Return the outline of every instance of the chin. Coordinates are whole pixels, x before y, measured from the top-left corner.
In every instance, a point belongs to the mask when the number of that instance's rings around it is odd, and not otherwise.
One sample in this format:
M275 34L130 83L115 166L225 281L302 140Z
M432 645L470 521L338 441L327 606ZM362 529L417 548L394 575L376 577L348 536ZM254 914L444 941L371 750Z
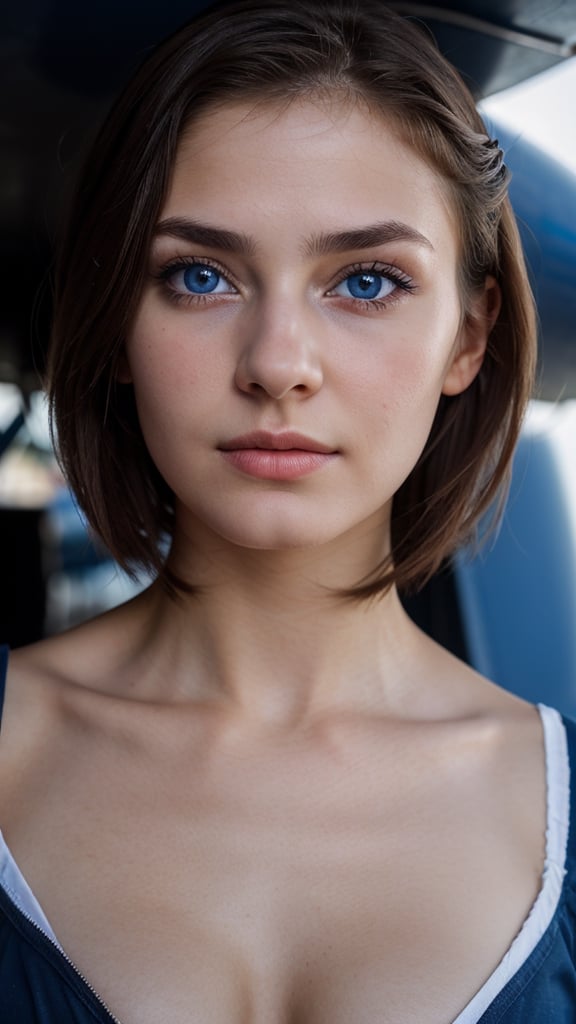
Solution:
M342 500L304 500L299 496L284 492L245 500L241 496L232 501L215 502L201 499L189 504L180 501L177 506L177 521L184 541L201 550L217 552L217 557L223 557L222 544L251 551L286 552L320 548L324 546L359 544L362 552L367 546L375 546L380 550L382 538L387 536L389 509L381 505L359 507L353 502Z
M239 529L220 532L220 536L229 543L238 547L259 551L286 551L316 548L334 539L339 534L331 535L325 530L297 529L286 526L282 528L275 524L267 530Z
M277 509L257 510L253 508L248 512L236 507L233 514L220 509L213 515L185 512L177 516L183 537L205 550L215 546L220 549L222 541L230 546L255 551L281 552L316 548L334 541L348 533L351 525L347 522L331 522L326 515L311 515L309 508L306 513L296 514L294 509L284 515Z

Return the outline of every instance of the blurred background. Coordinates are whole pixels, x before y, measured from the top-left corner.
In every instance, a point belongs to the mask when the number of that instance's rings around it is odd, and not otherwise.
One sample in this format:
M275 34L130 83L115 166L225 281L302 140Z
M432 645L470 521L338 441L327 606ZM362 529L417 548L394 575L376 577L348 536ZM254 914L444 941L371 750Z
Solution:
M469 84L513 174L511 193L529 264L540 317L540 363L538 392L518 451L507 513L498 537L480 558L463 553L409 609L429 632L499 682L532 699L544 699L575 715L576 709L576 0L446 0L440 3L389 3L392 7L425 23ZM0 311L0 641L15 647L69 626L130 596L147 581L128 581L88 531L57 468L50 441L42 382L50 318L50 274L55 238L77 165L114 96L152 48L196 12L215 5L208 2L173 0L169 6L103 2L90 6L59 0L32 0L6 6L1 16L0 65L4 82L1 92L0 245L3 284Z

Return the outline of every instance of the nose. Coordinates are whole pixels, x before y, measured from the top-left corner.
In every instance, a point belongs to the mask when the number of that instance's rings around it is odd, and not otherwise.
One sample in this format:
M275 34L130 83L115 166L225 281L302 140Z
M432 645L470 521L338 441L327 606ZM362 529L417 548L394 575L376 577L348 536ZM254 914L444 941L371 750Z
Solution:
M236 368L235 381L237 387L244 393L280 400L288 396L303 399L309 397L318 391L322 385L323 375L318 342L309 319L292 309L280 310L262 315L247 328L247 336L242 344Z

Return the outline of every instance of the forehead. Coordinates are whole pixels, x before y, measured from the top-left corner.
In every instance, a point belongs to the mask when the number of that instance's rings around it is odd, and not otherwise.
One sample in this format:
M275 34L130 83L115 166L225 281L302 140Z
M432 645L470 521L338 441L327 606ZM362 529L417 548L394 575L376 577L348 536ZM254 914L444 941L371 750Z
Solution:
M393 120L370 111L367 106L342 100L314 98L281 104L238 103L209 109L187 127L178 147L170 188L161 217L200 215L206 220L223 219L242 230L271 227L291 229L353 225L388 220L401 220L430 237L433 246L456 242L457 230L449 189L438 173L405 141Z

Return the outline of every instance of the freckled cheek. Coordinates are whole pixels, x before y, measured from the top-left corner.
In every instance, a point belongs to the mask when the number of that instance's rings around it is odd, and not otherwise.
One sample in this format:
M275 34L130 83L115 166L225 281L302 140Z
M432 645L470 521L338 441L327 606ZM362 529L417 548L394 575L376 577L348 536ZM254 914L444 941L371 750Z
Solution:
M393 345L383 344L381 350L375 353L372 349L372 359L355 378L358 396L366 400L368 407L392 410L417 412L428 407L435 407L440 395L444 375L445 347L438 349L426 342L418 345L412 338Z
M127 355L137 399L148 404L165 404L169 407L177 407L180 399L189 399L193 392L198 400L222 383L222 375L226 370L219 355L218 349L200 336L194 335L187 324L167 325L163 318L156 322L148 320L142 328L136 323L127 347Z

